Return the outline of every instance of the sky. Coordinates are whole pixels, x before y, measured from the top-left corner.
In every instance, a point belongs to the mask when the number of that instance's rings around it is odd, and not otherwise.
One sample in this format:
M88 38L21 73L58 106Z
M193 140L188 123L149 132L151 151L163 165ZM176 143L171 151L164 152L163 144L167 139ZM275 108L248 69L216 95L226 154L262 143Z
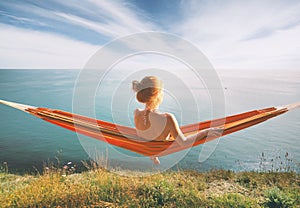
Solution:
M175 0L171 1L165 0L127 0L123 1L113 0L50 0L46 1L28 0L0 0L0 68L15 69L81 69L92 55L104 45L119 38L136 33L152 31L170 33L186 40L193 44L203 52L216 69L300 69L300 1L294 0L255 0L251 1L233 0Z

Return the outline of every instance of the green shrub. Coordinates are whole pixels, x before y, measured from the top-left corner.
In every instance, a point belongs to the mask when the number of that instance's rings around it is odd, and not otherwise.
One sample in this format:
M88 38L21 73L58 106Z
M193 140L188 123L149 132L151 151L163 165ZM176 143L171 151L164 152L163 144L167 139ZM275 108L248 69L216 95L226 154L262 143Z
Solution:
M141 205L146 206L155 207L159 206L163 206L169 203L170 202L174 202L175 200L175 194L172 185L164 182L163 181L159 183L154 185L149 184L149 185L142 186L138 188L138 193L140 200Z
M280 190L280 189L276 187L274 188L265 192L265 196L267 199L267 200L264 204L265 207L276 208L285 208L292 207L296 201L296 200L293 195L294 194L288 193L286 193Z
M213 203L212 207L220 207L241 208L248 208L259 207L256 201L252 198L247 197L240 194L234 193L230 193L232 194L226 194L219 197L217 197L213 198L214 203Z

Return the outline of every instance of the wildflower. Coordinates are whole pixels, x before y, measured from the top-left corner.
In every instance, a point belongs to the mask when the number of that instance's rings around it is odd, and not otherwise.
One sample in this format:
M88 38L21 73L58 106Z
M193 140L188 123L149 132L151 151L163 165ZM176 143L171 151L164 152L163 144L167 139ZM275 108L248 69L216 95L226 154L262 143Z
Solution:
M68 169L68 167L66 164L64 167L63 165L63 169L66 169L64 170Z
M73 163L69 161L67 164L69 165Z

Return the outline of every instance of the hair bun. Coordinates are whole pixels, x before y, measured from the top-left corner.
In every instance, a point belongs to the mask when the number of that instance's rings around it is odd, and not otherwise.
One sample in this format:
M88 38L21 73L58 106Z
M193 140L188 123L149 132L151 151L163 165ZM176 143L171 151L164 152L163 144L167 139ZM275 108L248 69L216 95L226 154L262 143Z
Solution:
M132 82L132 89L136 92L140 91L141 85L141 83L139 81L135 80L133 81Z

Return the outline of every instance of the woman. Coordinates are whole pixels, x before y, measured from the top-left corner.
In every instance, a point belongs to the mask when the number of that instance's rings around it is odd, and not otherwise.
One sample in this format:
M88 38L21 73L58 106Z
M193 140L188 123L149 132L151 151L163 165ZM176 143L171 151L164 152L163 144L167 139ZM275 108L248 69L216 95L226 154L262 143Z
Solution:
M205 138L209 134L210 137L216 137L220 136L222 132L222 128L212 128L208 130L202 130L195 134L186 137L182 132L179 127L178 123L176 119L173 114L159 112L158 109L163 100L163 85L162 81L158 78L154 76L145 76L140 82L136 80L132 82L132 88L136 93L136 97L138 101L145 104L145 109L136 109L134 112L134 122L136 127L137 133L140 137L148 141L156 140L157 141L167 141L171 136L176 139L179 144L191 144L198 140ZM154 164L160 164L158 157L150 157Z

